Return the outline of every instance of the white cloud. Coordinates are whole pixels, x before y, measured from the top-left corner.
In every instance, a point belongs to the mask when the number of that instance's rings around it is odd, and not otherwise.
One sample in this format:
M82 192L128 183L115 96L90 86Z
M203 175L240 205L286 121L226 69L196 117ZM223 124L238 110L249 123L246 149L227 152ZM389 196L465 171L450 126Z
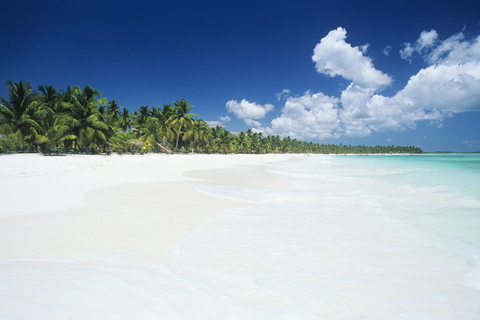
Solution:
M209 127L214 128L217 126L224 127L223 123L220 121L206 121L206 123L207 123Z
M434 47L438 40L438 33L434 30L428 31L422 31L419 37L416 41L413 46L409 43L404 43L404 49L400 50L400 54L401 58L410 61L417 55L425 55L430 49Z
M264 118L269 111L273 110L274 106L270 104L261 105L256 103L248 101L244 99L240 102L235 100L231 100L226 103L226 107L229 112L233 113L240 119L259 119Z
M431 110L439 110L443 112L460 112L476 110L480 110L480 61L460 64L445 63L431 66L421 70L415 75L411 77L404 89L397 93L395 97L410 100L418 108L423 108Z
M321 42L316 45L312 59L316 64L316 68L318 72L333 77L338 75L352 81L359 86L379 89L379 88L390 84L392 80L389 76L374 68L373 64L370 58L363 56L369 45L359 47L353 47L349 44L345 42L346 36L346 30L340 27L335 30L330 31L328 35L321 39Z
M224 122L228 122L232 120L231 119L229 116L222 117L224 116L220 116L216 118L220 119L218 120L210 121L206 121L208 125L208 126L213 128L217 126L225 127Z
M244 121L247 125L247 126L256 128L260 128L262 125L261 123L255 120L249 119L244 119Z
M286 99L286 96L290 95L290 89L283 89L282 92L278 93L276 93L277 99L279 102L281 99L283 95Z
M318 70L331 76L340 75L352 81L339 98L327 96L320 92L313 94L307 91L302 97L288 97L280 116L272 120L269 126L262 128L258 121L245 121L256 130L272 135L289 136L293 138L319 140L344 136L362 137L370 135L373 131L406 130L415 128L418 121L428 121L432 124L441 127L443 119L460 112L480 111L480 36L470 40L460 33L441 41L436 31L422 32L414 45L407 44L403 50L405 57L421 56L429 65L411 77L405 87L389 98L377 93L383 80L389 77L374 69L369 58L365 57L359 48L352 47L344 41L346 33L340 28L330 32L315 49L314 61ZM240 119L255 119L263 118L266 107L242 100L242 103L231 101L231 109ZM258 118L252 116L258 108Z
M403 59L407 60L411 63L412 58L415 52L414 46L413 48L410 43L404 43L404 49L399 51L400 53L400 57Z
M407 44L403 55L412 57L413 53L423 55L426 60L434 64L420 70L417 74L412 76L405 87L392 97L387 97L373 93L375 88L363 88L352 83L342 92L341 99L342 106L339 115L347 136L367 136L373 131L402 130L415 128L416 122L426 120L440 127L444 118L460 112L480 110L480 36L472 41L465 41L462 34L457 34L443 41L439 41L437 32L433 30L429 32L422 32L414 46Z
M288 136L299 139L322 139L336 137L340 137L340 121L338 115L337 105L339 101L337 98L330 97L320 93L313 94L306 92L302 97L292 97L287 99L281 116L271 121L271 126L264 129L265 133L272 135Z
M387 56L389 56L389 54L391 50L393 47L388 45L383 49L383 54Z
M371 131L402 130L415 128L416 122L426 120L438 126L442 126L443 119L456 113L469 111L480 110L480 36L472 41L466 41L461 33L453 36L444 41L439 41L437 33L433 30L421 34L415 45L415 53L424 55L425 60L437 63L424 68L410 78L406 86L392 97L387 97L373 94L372 90L363 90L351 84L342 94L342 109L340 117L345 128L345 135L361 136L367 134Z
M471 41L466 41L463 32L458 33L450 37L443 41L439 41L437 32L434 30L428 31L430 32L423 31L413 46L409 43L404 43L404 49L400 51L401 58L411 61L414 57L418 56L424 59L428 64L459 63L464 63L474 61L479 61L480 57L480 45L478 37Z
M219 116L220 121L225 122L230 122L231 120L232 119L228 116L224 116L226 117L221 116L220 118Z
M480 62L480 36L471 41L466 40L462 32L448 38L432 50L427 57L427 61L432 64L436 63L449 64L460 64L468 62Z
M438 39L438 35L436 31L434 30L429 31L429 32L425 31L421 32L420 36L416 43L416 51L421 52L429 48L433 47L436 42Z

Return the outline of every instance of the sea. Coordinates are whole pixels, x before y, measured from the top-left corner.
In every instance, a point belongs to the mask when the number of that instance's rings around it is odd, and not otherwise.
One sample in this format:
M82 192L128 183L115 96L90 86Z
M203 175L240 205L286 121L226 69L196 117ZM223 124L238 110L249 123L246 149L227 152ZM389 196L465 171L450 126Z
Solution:
M245 186L199 185L198 191L218 196L252 201L252 206L228 209L222 214L189 231L189 236L164 251L138 252L73 260L0 260L0 319L313 319L398 320L402 319L461 320L480 319L480 154L422 154L416 155L311 155L293 157L288 161L270 164L265 168L292 184L290 189L262 189Z

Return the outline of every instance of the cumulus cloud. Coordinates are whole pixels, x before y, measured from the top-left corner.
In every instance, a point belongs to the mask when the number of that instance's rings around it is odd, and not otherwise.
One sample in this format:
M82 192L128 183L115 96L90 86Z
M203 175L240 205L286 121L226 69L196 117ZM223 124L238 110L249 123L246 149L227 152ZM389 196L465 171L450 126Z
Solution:
M346 79L351 80L358 86L372 88L379 88L391 84L391 77L374 68L372 60L364 55L369 45L358 47L353 47L345 41L346 37L346 30L340 27L335 30L330 31L316 46L312 58L316 65L316 70L320 73L328 75L332 77L336 76L340 76Z
M389 97L379 94L378 90L392 81L390 77L374 68L370 58L365 56L367 48L353 47L345 41L347 32L341 28L332 31L316 45L313 58L317 71L333 77L338 75L352 81L339 98L327 96L320 92L316 93L307 92L301 97L288 97L279 117L273 119L269 125L263 128L258 121L249 121L262 118L274 107L267 105L263 106L244 100L240 103L232 100L227 103L227 109L241 119L248 119L247 124L255 129L272 135L289 136L293 138L319 140L344 136L361 137L370 135L374 131L403 130L414 129L418 121L428 121L432 124L441 127L443 119L460 112L480 111L480 36L469 40L461 32L442 41L435 30L423 31L413 44L406 43L401 53L406 60L421 56L428 65L410 78L406 85L394 95Z
M412 104L419 108L441 111L445 113L451 112L455 113L460 112L478 110L480 109L480 64L478 61L459 64L445 63L431 66L421 70L415 75L411 77L404 89L397 93L396 98L412 101Z
M289 136L293 138L304 139L323 139L341 136L339 131L340 121L338 115L337 105L339 101L337 98L327 96L322 93L311 94L310 92L306 92L302 97L291 97L287 99L281 116L271 121L271 126L264 129L267 134L274 135Z
M253 102L250 102L244 99L240 102L235 100L231 100L226 103L226 107L229 112L233 113L240 119L259 119L264 118L267 113L274 109L274 105L270 104L261 105Z
M432 65L422 69L410 78L406 86L391 97L386 97L372 93L373 89L368 90L357 87L352 83L342 94L342 109L340 113L340 117L345 128L345 135L359 136L368 135L371 131L402 130L415 128L416 122L426 120L440 127L444 118L460 112L480 110L479 98L480 86L480 36L472 41L466 41L462 34L457 34L443 41L439 41L437 32L433 30L429 32L422 32L414 46L408 45L404 55L408 55L410 49L417 55L421 56Z

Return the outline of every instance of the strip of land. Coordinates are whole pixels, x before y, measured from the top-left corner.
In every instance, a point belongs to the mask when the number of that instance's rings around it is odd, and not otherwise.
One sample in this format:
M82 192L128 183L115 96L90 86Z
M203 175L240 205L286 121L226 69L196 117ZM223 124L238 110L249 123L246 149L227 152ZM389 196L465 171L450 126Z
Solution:
M0 156L0 259L72 259L111 254L162 250L185 237L190 229L219 214L224 213L226 208L253 205L246 201L217 197L196 191L198 184L214 184L237 185L261 188L289 188L288 183L265 170L264 163L287 161L293 157L289 155L178 155L78 156L46 157L34 154Z

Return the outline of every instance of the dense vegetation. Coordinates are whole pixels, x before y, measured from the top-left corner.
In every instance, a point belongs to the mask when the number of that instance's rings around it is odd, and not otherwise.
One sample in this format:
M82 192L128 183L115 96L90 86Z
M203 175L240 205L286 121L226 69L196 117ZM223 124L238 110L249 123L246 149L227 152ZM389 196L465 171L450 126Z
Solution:
M210 128L204 120L196 118L197 114L191 113L192 106L188 100L175 101L173 105L163 104L163 107L153 107L141 106L133 114L113 100L109 102L99 91L87 85L82 89L75 85L59 92L52 86L39 86L36 92L28 82L13 83L8 79L7 84L9 94L7 98L0 97L0 152L41 152L47 154L54 152L108 153L113 152L160 152L183 151L211 153L368 153L422 153L421 149L416 147L372 146L329 145L299 141L288 137L268 136L248 130L235 135L220 126Z

